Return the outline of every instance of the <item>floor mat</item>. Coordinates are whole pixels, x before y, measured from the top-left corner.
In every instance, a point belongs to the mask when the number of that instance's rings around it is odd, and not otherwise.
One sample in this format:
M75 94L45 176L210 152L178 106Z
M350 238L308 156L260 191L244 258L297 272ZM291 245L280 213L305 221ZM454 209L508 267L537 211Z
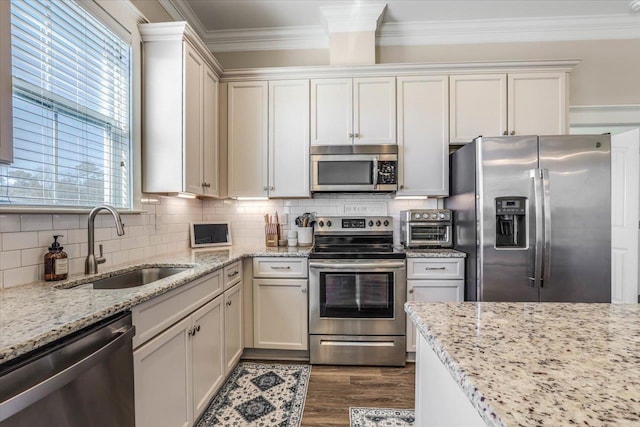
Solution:
M267 427L298 427L301 422L309 379L311 369L311 365L291 364L272 364L241 362L234 370L197 423L197 427L222 426Z
M359 407L350 407L350 427L377 427L381 426L388 427L400 427L413 426L415 419L415 411L406 409L369 408Z

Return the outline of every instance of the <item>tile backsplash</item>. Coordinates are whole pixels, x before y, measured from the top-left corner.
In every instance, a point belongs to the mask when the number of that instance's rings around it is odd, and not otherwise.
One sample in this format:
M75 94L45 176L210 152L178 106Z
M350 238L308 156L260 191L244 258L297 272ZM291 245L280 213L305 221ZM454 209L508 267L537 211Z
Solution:
M117 236L113 218L109 215L98 215L95 222L96 254L98 253L98 244L102 244L107 262L99 266L99 270L117 264L134 263L148 257L176 252L189 247L189 221L227 221L231 222L232 240L234 244L255 246L264 245L264 213L274 214L277 210L280 217L288 215L288 224L284 225L284 231L297 228L294 224L295 217L306 212L314 212L318 215L391 215L394 219L394 240L399 244L399 211L412 208L438 208L438 200L393 200L390 195L351 195L319 195L312 199L289 199L258 201L218 200L195 200L166 197L158 197L158 204L143 204L144 214L123 215L126 235ZM84 272L84 261L88 252L87 237L88 214L26 214L0 213L0 289L42 280L44 276L43 257L56 234L65 236L59 239L69 259L69 274L78 274Z

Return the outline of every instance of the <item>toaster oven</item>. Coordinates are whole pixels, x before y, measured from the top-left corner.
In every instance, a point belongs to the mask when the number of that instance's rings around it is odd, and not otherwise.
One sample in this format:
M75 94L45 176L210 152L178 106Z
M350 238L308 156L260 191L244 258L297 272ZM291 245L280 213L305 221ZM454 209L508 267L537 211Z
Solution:
M413 210L401 211L400 218L401 243L408 248L449 248L453 247L452 232L452 211L444 209L428 209L426 210Z

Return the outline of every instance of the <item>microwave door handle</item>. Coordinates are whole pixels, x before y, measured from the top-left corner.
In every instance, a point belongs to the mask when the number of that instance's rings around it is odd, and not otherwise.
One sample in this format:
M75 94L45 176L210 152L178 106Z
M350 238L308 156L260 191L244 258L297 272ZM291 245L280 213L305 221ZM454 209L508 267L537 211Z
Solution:
M378 158L374 158L373 160L372 177L373 187L374 189L377 187L378 183L378 174L379 176L378 169Z

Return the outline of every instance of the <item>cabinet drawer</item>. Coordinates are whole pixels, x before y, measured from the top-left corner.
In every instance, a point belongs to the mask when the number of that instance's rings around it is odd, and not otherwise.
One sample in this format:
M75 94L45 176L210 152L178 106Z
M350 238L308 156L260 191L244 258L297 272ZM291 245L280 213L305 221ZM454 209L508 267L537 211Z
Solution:
M431 258L413 259L409 258L407 261L407 279L464 279L464 258Z
M263 278L306 278L308 275L308 262L307 258L275 257L255 257L253 260L253 276Z
M232 286L242 280L242 260L233 263L225 267L223 271L224 289L225 290L229 289Z
M132 308L132 321L136 328L136 334L133 339L133 347L136 348L157 334L191 313L197 308L218 295L222 293L222 285L221 270L211 274L148 301Z

